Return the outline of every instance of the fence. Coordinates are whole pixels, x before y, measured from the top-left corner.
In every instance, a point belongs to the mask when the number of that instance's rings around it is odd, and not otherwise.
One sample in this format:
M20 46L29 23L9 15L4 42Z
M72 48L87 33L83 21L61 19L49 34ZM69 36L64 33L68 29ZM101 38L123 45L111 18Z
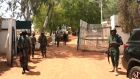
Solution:
M99 50L106 49L107 45L107 39L109 34L106 32L109 32L110 28L105 27L101 27L101 24L89 24L86 22L81 20L80 23L80 29L78 39L78 44L77 49L86 50L97 50L98 51Z

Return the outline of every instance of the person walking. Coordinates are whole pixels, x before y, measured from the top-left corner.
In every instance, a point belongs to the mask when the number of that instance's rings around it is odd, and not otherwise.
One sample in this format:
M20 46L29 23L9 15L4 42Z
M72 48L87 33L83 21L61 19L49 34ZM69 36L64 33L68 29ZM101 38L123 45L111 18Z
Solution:
M25 30L23 33L22 31L22 36L20 36L19 41L18 43L20 44L18 44L21 51L20 54L20 62L21 66L23 69L22 74L24 74L26 70L29 71L28 64L28 57L29 53L28 55L29 51L30 43L29 38L25 35L27 35L27 33Z
M40 44L40 48L42 55L43 58L46 57L46 50L47 42L47 38L44 34L44 32L42 32L41 35L40 35L38 40Z
M117 34L117 33L116 29L113 29L110 31L111 35L109 37L109 50L110 54L113 67L113 70L110 72L115 72L116 77L118 74L119 76L118 71L119 57L120 54L119 49L120 45L123 45L123 42L121 36Z
M36 40L35 33L33 33L31 38L32 44L32 58L34 58L34 54L35 50Z
M31 39L31 33L27 33L27 34L29 41L29 49L28 53L29 51L28 56L28 60L31 61L30 57L32 53L32 39L31 41L32 37Z

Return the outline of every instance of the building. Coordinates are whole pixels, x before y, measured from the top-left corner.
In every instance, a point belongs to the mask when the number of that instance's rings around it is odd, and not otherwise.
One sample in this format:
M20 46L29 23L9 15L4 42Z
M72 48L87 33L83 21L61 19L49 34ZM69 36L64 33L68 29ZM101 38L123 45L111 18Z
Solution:
M0 34L0 38L1 42L0 43L0 54L5 54L7 59L7 62L10 66L12 62L12 56L15 52L16 54L16 46L17 48L16 43L16 23L15 19L9 18L2 18L1 20L1 24L0 29L1 27Z

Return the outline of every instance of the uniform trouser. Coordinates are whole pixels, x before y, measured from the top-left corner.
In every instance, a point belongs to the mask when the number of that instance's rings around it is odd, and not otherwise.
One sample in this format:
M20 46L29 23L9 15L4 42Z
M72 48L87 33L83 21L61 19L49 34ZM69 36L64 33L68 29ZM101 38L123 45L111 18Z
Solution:
M59 47L59 44L60 40L57 40L57 47Z
M28 48L24 48L22 51L22 55L20 61L21 59L21 65L23 69L23 71L27 70L28 68Z
M42 55L42 56L46 56L46 46L41 46L40 48Z
M110 52L111 58L112 63L113 67L117 68L118 66L119 60L119 56L120 52L119 54L119 48L111 48Z
M32 44L32 57L34 57L35 45L36 44Z

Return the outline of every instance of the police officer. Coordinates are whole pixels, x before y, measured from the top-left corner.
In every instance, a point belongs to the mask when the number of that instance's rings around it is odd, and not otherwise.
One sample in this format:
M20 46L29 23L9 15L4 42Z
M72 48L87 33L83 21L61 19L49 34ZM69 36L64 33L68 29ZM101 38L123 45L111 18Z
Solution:
M40 35L38 40L40 44L40 48L42 55L43 58L46 57L46 50L47 42L47 38L44 34L44 32L41 32L41 35Z
M120 45L124 44L123 43L121 38L122 37L118 35L116 29L112 29L110 32L111 35L109 37L109 49L112 63L113 67L112 73L113 72L115 72L116 77L118 74L118 70L119 56L120 54L119 49Z
M28 57L29 53L28 55L29 51L30 43L29 38L25 35L27 35L27 32L25 31L21 33L23 34L22 35L19 40L19 45L21 46L19 46L21 50L20 59L21 66L23 69L22 74L24 74L26 70L29 71L28 66Z

